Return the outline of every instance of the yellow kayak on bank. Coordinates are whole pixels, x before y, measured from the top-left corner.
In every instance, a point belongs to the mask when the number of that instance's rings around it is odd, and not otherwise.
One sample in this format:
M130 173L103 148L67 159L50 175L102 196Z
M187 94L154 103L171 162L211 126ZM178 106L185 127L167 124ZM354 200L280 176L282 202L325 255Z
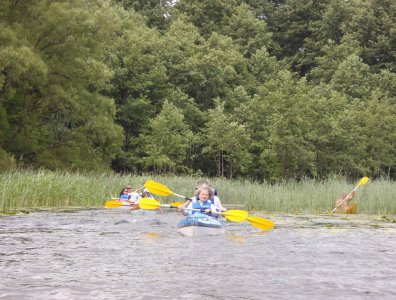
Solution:
M350 207L345 209L345 213L348 214L356 214L357 208L357 204L355 203L353 203Z
M357 205L358 204L354 203L349 207L344 208L346 207L344 207L336 210L335 213L340 214L356 214L357 210Z

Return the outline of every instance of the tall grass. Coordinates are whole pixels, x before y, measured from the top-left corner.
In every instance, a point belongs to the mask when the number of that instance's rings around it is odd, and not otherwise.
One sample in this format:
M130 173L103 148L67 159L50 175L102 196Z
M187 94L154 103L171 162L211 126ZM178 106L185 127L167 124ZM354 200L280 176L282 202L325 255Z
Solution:
M193 195L196 181L200 178L189 176L180 177L174 176L129 176L110 173L96 174L90 174L44 171L31 171L12 171L5 173L0 173L0 211L41 208L76 207L100 207L110 198L117 197L121 189L129 183L136 188L143 186L146 180L153 179L167 186L176 193L187 196ZM251 211L263 211L269 213L319 213L332 210L335 204L335 200L340 197L342 191L350 192L355 185L350 183L343 179L337 178L319 182L312 180L306 180L298 182L286 182L272 185L265 183L259 183L250 181L228 180L220 178L212 178L211 182L218 192L224 206L242 205L244 209ZM359 189L355 198L358 205L358 212L370 214L396 214L396 183L391 181L383 180L370 181L363 187ZM161 197L156 198L162 203L166 203L183 200L175 197Z

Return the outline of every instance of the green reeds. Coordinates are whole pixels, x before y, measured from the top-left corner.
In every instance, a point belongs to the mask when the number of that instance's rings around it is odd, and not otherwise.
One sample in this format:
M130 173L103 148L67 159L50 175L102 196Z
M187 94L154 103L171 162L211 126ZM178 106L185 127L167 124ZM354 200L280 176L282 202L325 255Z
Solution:
M6 212L15 210L41 208L78 207L102 207L106 200L117 197L122 188L129 184L135 189L143 186L146 180L152 179L166 185L176 193L189 197L193 195L196 182L199 178L191 176L178 177L174 176L150 176L120 175L112 173L92 174L73 173L57 171L12 171L0 174L0 211ZM348 183L345 179L335 178L320 182L312 180L305 180L297 182L285 182L276 184L260 183L250 181L230 180L219 178L212 178L211 183L218 190L218 194L224 206L231 205L242 205L247 211L262 211L268 213L318 213L329 212L334 208L336 199L340 197L343 191L348 193L354 188L356 183ZM369 181L366 185L358 190L354 200L358 205L358 213L373 214L396 214L396 204L395 197L396 183L391 181L383 180ZM162 203L168 203L181 200L174 197L155 197Z

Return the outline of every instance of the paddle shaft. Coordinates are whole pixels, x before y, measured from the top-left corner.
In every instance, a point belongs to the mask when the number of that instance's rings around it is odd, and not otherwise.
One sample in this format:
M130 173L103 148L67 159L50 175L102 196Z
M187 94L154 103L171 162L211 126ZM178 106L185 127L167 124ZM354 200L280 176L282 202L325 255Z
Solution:
M178 197L181 198L185 199L186 201L189 200L187 201L192 201L192 199L184 196L182 195L178 195L180 194L173 193L173 195Z
M188 210L195 211L204 212L206 211L201 209L187 208L183 208L183 210ZM224 213L217 212L215 213L220 214L224 215L222 214ZM211 212L212 214L212 211Z

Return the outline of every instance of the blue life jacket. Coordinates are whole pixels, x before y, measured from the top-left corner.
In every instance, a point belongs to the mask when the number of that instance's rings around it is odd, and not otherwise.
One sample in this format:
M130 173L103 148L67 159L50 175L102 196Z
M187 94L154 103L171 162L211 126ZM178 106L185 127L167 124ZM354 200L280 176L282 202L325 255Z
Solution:
M210 210L213 203L211 200L209 200L205 202L201 205L201 203L198 199L197 201L193 201L192 207L193 209L197 209L201 210L202 213L205 213L204 210L208 209ZM192 211L192 214L199 212L197 211ZM211 213L207 214L210 215L210 214Z
M120 196L120 200L128 201L131 197L129 194L121 194Z

